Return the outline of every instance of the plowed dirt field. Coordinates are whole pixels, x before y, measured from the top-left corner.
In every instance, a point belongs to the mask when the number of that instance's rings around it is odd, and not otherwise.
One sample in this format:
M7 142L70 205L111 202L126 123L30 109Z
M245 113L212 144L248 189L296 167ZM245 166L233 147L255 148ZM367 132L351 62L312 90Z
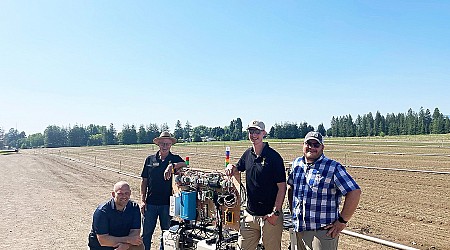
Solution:
M113 183L124 179L131 184L133 190L132 199L138 199L140 179L116 173L120 171L139 175L145 156L156 151L155 146L147 146L141 147L97 147L27 150L23 150L16 154L0 155L0 182L2 186L1 197L4 203L0 208L1 217L0 230L3 236L2 247L9 249L87 249L87 238L92 222L92 214L96 206L109 198ZM450 249L450 195L450 175L397 171L353 168L349 166L348 170L354 177L363 189L363 195L359 206L347 229L356 232L421 249ZM192 165L197 167L222 169L224 162L223 145L215 147L186 147L175 145L172 150L182 156L190 156ZM427 166L421 163L415 167L416 156L409 157L408 163L395 163L399 166L429 170L448 171L448 163L440 164L448 160L448 150L437 157L417 156L423 162L434 163ZM339 249L391 249L391 248L364 240L341 234ZM357 164L352 162L371 162L360 158L370 158L369 149L358 157L348 152L342 156L341 149L330 146L324 150L327 155L348 165ZM273 145L287 161L297 157L298 145ZM232 148L232 163L244 151L248 144L243 143ZM374 162L371 166L389 167L389 155L386 163ZM105 166L119 170L116 172L99 169L98 166ZM288 232L283 235L286 250L288 242Z

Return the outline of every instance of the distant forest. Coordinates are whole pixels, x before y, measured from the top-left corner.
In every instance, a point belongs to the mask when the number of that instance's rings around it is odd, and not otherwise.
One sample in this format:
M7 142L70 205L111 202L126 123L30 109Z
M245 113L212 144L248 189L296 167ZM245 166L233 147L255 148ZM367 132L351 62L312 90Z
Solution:
M350 115L339 117L332 117L331 122L331 127L327 131L327 136L346 137L385 136L404 135L437 134L443 134L450 133L450 120L448 116L444 116L439 110L438 108L435 108L433 114L427 109L420 108L418 113L411 110L410 108L406 114L400 113L396 115L393 113L383 116L377 111L374 118L371 112L362 116L358 115L354 122Z
M351 115L331 118L331 127L327 129L320 123L316 129L306 122L296 123L287 122L273 125L268 132L268 138L285 139L303 138L310 131L318 131L325 136L342 137L355 137L431 134L441 134L450 133L450 119L435 108L433 114L427 109L420 108L419 112L415 112L411 109L404 113L381 115L378 110L374 117L372 113L357 116L354 122ZM53 125L48 126L43 133L38 133L27 136L24 132L19 132L12 127L6 134L0 127L0 149L5 148L66 147L92 146L105 145L115 145L148 144L163 131L170 131L169 126L165 123L161 125L151 123L146 126L142 125L138 128L133 125L124 124L119 133L111 123L109 127L92 124L86 127L77 125L66 128ZM178 119L172 135L180 142L221 141L233 141L246 139L247 135L240 118L231 121L229 125L224 127L207 127L203 125L194 127L187 121L183 127Z

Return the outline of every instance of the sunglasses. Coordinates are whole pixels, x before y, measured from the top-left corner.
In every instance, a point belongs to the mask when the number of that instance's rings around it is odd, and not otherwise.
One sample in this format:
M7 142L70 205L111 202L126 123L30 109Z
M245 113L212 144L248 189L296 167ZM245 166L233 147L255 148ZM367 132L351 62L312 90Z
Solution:
M304 145L307 146L311 147L312 148L318 148L322 145L320 143L314 142L316 143L310 142L304 142Z
M251 129L253 130L248 130L249 134L260 134L261 132L261 130L255 129Z
M172 145L172 143L159 143L158 145L162 147L167 147Z

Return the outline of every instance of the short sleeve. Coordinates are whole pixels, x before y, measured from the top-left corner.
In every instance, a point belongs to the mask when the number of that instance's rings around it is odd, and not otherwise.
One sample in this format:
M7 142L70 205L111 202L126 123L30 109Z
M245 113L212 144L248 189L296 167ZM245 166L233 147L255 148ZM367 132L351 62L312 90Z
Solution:
M174 155L174 160L171 162L175 163L182 162L186 162L182 159L183 158L178 155Z
M139 206L136 204L133 208L133 217L132 228L130 229L140 229L141 227L141 214Z
M238 171L242 172L246 170L246 168L245 164L247 155L246 151L240 158L236 165L237 169L238 169Z
M336 173L335 171L334 179L336 186L339 190L344 196L349 192L360 188L353 178L352 178L341 164L338 164L336 168Z
M275 163L275 179L276 183L279 183L286 182L286 175L285 171L284 162L281 156L277 153L276 155L277 155Z
M105 210L100 209L96 209L93 216L93 228L94 230L97 235L109 234L109 223L107 215Z
M294 184L293 175L294 177L294 171L296 167L301 163L298 162L300 162L302 158L300 157L298 157L292 161L290 170L288 175L287 182L288 185L293 186Z
M148 178L148 168L150 163L149 160L150 162L150 157L147 157L145 161L144 162L143 171L142 169L141 177L144 178Z

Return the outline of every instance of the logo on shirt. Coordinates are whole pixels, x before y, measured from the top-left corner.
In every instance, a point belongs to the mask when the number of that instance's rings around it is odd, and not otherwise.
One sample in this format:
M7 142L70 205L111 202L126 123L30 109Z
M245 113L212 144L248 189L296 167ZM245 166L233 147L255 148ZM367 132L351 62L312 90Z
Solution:
M312 169L307 173L306 178L308 183L310 187L317 187L323 178L319 171L315 169Z

